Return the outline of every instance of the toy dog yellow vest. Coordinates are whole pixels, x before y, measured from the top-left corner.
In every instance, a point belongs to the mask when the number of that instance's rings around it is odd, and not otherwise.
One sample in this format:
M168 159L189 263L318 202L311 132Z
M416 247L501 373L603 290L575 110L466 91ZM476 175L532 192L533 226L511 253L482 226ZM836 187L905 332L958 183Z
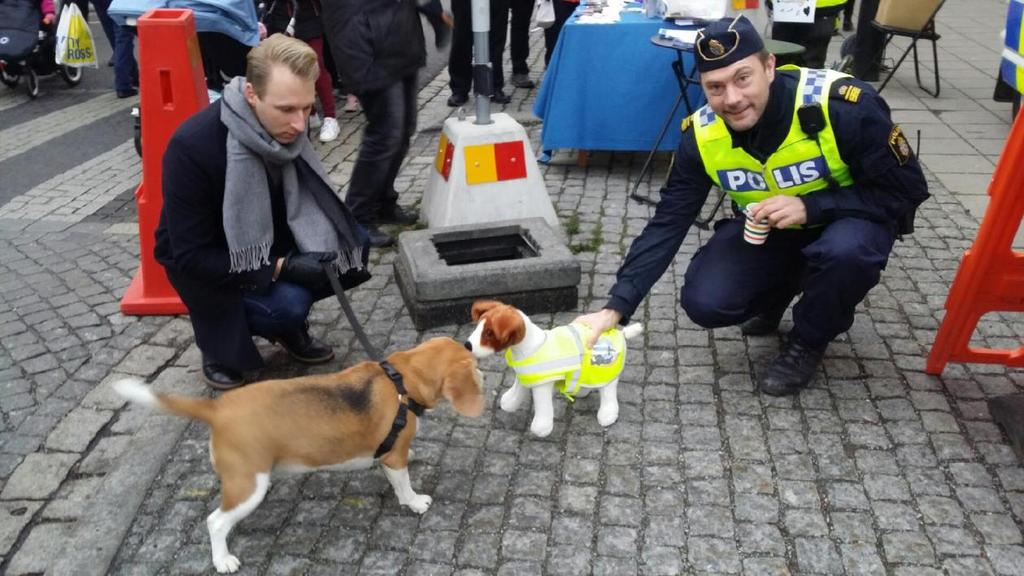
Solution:
M828 113L829 100L828 95L832 82L848 76L834 71L783 66L779 70L800 70L800 76L794 109L788 134L782 144L763 164L739 147L733 148L733 139L724 122L706 105L694 113L690 120L694 127L696 141L708 176L742 208L749 204L777 195L801 196L827 188L826 175L830 173L839 186L850 186L853 182L849 168L840 156ZM801 106L820 104L826 126L819 132L817 143L802 130L796 112Z
M558 382L560 392L571 400L581 387L600 387L614 380L622 372L626 353L625 338L620 330L612 329L604 332L590 351L586 349L584 343L590 336L591 327L581 324L574 324L555 328L546 332L546 341L537 351L525 358L516 361L511 349L506 350L505 357L508 364L515 372L518 383L527 388L546 382Z

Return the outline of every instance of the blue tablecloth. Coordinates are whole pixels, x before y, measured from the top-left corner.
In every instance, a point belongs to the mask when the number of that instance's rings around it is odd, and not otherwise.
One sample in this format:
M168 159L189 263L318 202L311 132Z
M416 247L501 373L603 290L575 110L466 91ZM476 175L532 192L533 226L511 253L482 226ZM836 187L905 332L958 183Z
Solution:
M566 149L639 151L650 150L679 92L671 66L676 57L676 50L653 45L650 40L662 28L674 27L670 22L646 18L641 13L625 12L618 24L578 24L574 14L563 28L534 105L534 114L543 120L542 143L543 150ZM658 150L675 150L680 138L679 123L687 110L682 103ZM699 86L691 86L688 99L695 108L705 103ZM685 68L689 73L693 65L692 53L684 52Z

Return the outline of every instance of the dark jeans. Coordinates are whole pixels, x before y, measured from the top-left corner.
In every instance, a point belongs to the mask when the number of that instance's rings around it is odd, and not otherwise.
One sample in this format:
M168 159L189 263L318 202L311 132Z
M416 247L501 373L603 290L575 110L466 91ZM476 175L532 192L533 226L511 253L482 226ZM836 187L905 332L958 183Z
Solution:
M861 0L856 29L856 40L854 52L853 75L861 79L878 77L885 37L883 32L873 27L870 23L874 18L878 8L879 0Z
M241 43L227 35L216 32L198 32L197 34L208 88L214 90L221 91L226 83L236 76L244 76L246 72L246 58L251 47Z
M773 22L772 31L772 39L796 43L804 46L805 52L795 60L801 66L818 69L824 67L829 43L834 31L835 19L842 7L834 7L815 11L815 22L807 24L803 23Z
M802 289L803 295L793 309L794 335L811 346L824 346L853 325L855 307L878 282L894 243L894 230L888 225L855 218L842 218L825 227L802 230L771 230L765 245L752 245L743 240L743 219L735 218L718 222L714 235L694 256L685 274L681 305L691 320L704 327L711 328L735 325L777 305L780 301Z
M556 46L560 32L565 23L579 5L578 3L572 3L561 0L553 0L553 6L555 14L555 21L553 25L544 30L545 40L545 66L549 63L551 57Z
M116 25L108 14L108 10L111 0L93 0L92 3L96 10L97 15L109 44L113 52L116 40L115 31ZM83 13L83 17L88 20L88 2L82 1L78 6Z
M394 188L394 182L409 147L411 138L416 129L417 109L417 99L416 74L414 73L382 90L362 93L359 97L367 122L346 198L346 203L357 220L364 225L374 223L379 211L386 210L396 204L398 195Z
M529 55L529 37L530 23L534 5L534 0L511 0L510 4L511 12L509 37L510 53L513 74L529 74L529 69L527 62Z
M270 339L276 339L282 335L294 334L306 328L306 320L314 302L334 294L326 282L314 292L297 284L285 282L272 282L267 292L262 294L247 292L242 295L248 324L252 334Z
M847 0L846 4L843 5L843 13L845 21L852 21L853 14L856 0Z
M118 92L129 92L133 86L138 84L138 66L134 54L134 47L135 31L133 27L125 26L115 26L115 39L113 59L114 60L115 88Z
M452 0L451 6L454 23L452 42L449 55L450 88L453 94L468 95L473 85L473 42L471 0ZM502 56L507 34L509 5L509 0L490 0L490 32L488 46L492 72L492 94L502 89L504 84L502 65Z

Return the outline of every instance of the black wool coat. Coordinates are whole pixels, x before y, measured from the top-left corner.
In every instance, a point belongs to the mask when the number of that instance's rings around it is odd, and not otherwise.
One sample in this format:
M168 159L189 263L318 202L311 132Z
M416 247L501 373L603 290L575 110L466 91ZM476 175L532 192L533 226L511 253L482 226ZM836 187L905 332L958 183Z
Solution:
M220 120L221 103L217 101L187 120L174 132L164 156L162 182L163 206L156 234L155 257L164 267L171 282L188 308L198 347L207 358L237 370L259 369L263 364L248 326L242 298L244 291L265 291L271 283L275 258L295 247L289 231L282 239L281 226L277 225L283 211L274 206L275 240L271 252L271 263L251 272L229 273L230 257L223 225L223 215L228 129ZM313 171L302 162L297 162L297 168Z
M427 62L423 31L415 0L323 0L323 19L326 38L343 84L353 93L359 95L384 89L414 73Z

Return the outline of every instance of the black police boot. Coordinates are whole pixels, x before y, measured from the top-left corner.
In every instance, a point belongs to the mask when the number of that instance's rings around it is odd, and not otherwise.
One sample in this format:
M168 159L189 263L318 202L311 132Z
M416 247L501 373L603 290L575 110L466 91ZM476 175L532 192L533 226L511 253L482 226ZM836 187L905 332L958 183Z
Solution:
M814 374L821 363L827 346L813 347L802 342L795 336L791 336L781 352L766 369L759 380L759 385L761 392L774 396L785 396L797 394L809 384Z
M447 100L447 106L452 107L458 107L463 105L467 103L469 99L468 94L462 93L452 93Z
M502 90L498 90L494 93L490 97L491 102L497 104L507 104L511 102L511 96L507 94Z
M782 318L788 305L786 306L765 311L747 320L740 325L741 333L748 336L757 336L766 335L775 332L778 328Z
M394 237L383 231L375 224L363 225L367 232L369 240L371 246L380 248L392 246L394 243Z
M307 329L303 328L294 332L280 335L274 339L281 346L295 359L305 364L319 364L329 362L334 356L333 349L319 340L310 336Z
M1011 394L988 399L988 408L994 422L1003 430L1010 442L1020 462L1024 463L1024 394Z
M220 390L228 390L245 384L244 376L239 372L231 369L222 364L212 361L203 355L202 364L202 372L204 381L211 387Z
M384 224L412 225L417 223L419 218L419 214L416 210L402 208L397 203L389 206L381 208L377 214L377 222Z

